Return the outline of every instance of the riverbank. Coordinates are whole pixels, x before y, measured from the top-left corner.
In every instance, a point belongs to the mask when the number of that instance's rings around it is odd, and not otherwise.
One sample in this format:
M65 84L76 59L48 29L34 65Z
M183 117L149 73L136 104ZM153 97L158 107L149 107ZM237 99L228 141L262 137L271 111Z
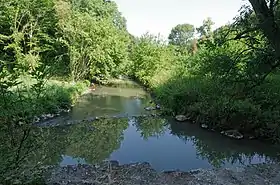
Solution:
M13 86L4 90L3 91L0 96L0 102L2 106L0 108L0 120L7 124L11 122L16 124L19 122L22 124L28 124L34 122L38 122L41 120L45 120L59 115L64 112L69 112L72 106L76 101L79 96L88 88L89 84L87 81L71 83L71 82L52 80L37 81L34 79L26 76L18 80L20 81L19 85Z
M155 114L160 112L145 111L145 107L150 105L150 98L142 89L97 87L95 91L81 96L69 113L57 117L35 125L31 128L19 127L11 136L8 129L2 131L2 135L8 135L1 141L0 148L3 154L1 164L3 177L0 182L10 182L17 180L25 184L42 175L40 170L47 165L55 165L45 171L42 185L56 177L59 185L63 181L69 184L79 184L80 180L86 184L93 184L94 174L100 174L104 178L98 181L106 180L106 170L107 164L96 166L90 164L97 164L106 159L117 160L125 166L117 165L112 177L121 181L115 181L123 185L122 178L128 179L124 183L133 184L135 179L129 179L135 176L141 176L140 172L159 178L173 178L167 175L171 173L157 173L163 170L178 169L185 171L200 168L206 169L215 167L223 168L249 164L277 162L277 149L257 142L236 141L211 132L201 130L196 124L176 122L173 118L168 118ZM133 162L150 162L153 167L145 168L139 163L140 167L132 168L134 164L129 164ZM77 171L77 168L93 169L93 175L87 176L88 172ZM14 151L18 151L20 161L15 164ZM60 165L86 164L88 165L70 166L65 169ZM145 98L130 98L136 95L146 95ZM154 178L144 181L159 183ZM15 139L17 145L13 145L10 140ZM29 179L25 178L26 175L33 175ZM72 177L76 179L68 179L67 175ZM7 161L8 157L14 160ZM177 180L178 176L174 180L178 184ZM55 177L50 177L53 173ZM181 180L186 181L185 177Z
M103 185L107 184L140 185L205 185L209 184L214 185L246 185L250 184L259 185L275 185L280 184L280 164L266 164L252 165L245 167L226 169L200 169L187 172L173 171L157 172L147 163L137 163L133 164L119 165L117 161L112 161L110 162L105 162L98 165L83 165L59 167L49 167L43 178L47 185L73 185L88 184Z
M169 79L153 86L148 87L151 94L155 101L160 104L165 114L174 116L179 115L184 115L189 119L187 120L200 125L206 125L211 130L215 130L219 132L230 130L234 130L239 132L244 135L247 135L251 138L255 138L259 140L275 143L279 143L280 139L279 130L280 128L278 123L280 110L278 101L280 96L278 91L279 87L278 83L279 75L271 75L260 85L247 92L232 92L230 86L225 86L221 81L213 81L197 77L179 76L174 75Z
M221 133L233 132L239 136L238 138L256 139L267 142L278 143L280 140L280 136L278 135L279 125L274 121L278 119L278 104L272 99L278 99L279 94L277 88L273 88L268 94L267 89L273 85L277 84L279 75L269 76L264 83L254 89L250 92L248 92L248 97L236 97L222 89L223 85L222 82L216 81L214 82L203 79L195 78L190 78L186 76L174 76L167 80L156 83L147 83L152 85L144 85L144 83L139 80L133 81L129 79L121 79L111 80L108 86L119 86L124 87L126 83L130 87L134 87L130 84L133 84L146 90L151 96L155 104L160 104L162 109L162 113L169 116L184 115L187 119L188 123L191 122L200 125L202 128L207 129ZM270 101L271 105L267 104L266 99ZM149 81L155 81L156 76Z
M137 88L141 87L141 84L128 78L129 77L125 77L121 78L117 78L109 79L107 83L103 85L110 87L117 87L132 88Z

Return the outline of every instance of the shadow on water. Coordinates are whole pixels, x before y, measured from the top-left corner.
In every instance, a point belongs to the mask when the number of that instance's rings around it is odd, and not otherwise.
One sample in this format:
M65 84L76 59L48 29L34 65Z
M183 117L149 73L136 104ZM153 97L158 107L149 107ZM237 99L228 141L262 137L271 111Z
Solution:
M223 136L218 133L214 133L210 131L201 130L197 125L191 124L180 124L170 121L170 126L171 134L178 136L182 140L186 142L192 143L196 151L198 157L203 160L207 160L212 166L217 167L221 167L225 166L228 167L232 165L244 165L261 163L266 162L266 163L278 161L279 159L279 146L274 145L270 145L254 140L237 140L229 138Z
M105 159L115 150L119 149L124 136L123 131L128 127L128 123L127 119L116 119L114 120L105 120L93 122L89 124L77 124L73 126L65 126L45 128L34 127L23 129L19 129L15 132L11 134L8 130L2 129L1 134L5 136L1 141L0 150L1 155L0 160L2 178L9 177L16 178L11 175L22 174L23 171L29 174L35 173L39 166L52 165L60 165L77 163L96 163ZM0 178L1 182L4 180Z
M117 160L122 164L134 162L149 162L157 171L178 169L186 171L199 168L220 167L229 167L237 165L243 165L266 162L273 162L278 160L277 151L280 151L278 147L260 143L256 141L239 141L226 138L218 134L203 130L196 125L188 123L177 123L171 118L145 118L128 116L128 118L116 119L107 119L91 122L65 126L51 127L25 127L15 128L12 132L5 127L0 130L3 137L0 142L0 164L1 166L0 173L3 174L0 180L7 177L14 178L14 174L20 174L24 171L30 174L35 173L38 166L51 165L63 165L85 163L91 164L99 162L106 159ZM81 119L88 116L112 115L125 114L131 115L148 113L142 110L149 104L149 98L137 99L131 97L143 93L141 90L124 90L120 92L113 92L113 88L101 91L110 95L102 96L103 93L87 95L82 98L69 115L73 119Z

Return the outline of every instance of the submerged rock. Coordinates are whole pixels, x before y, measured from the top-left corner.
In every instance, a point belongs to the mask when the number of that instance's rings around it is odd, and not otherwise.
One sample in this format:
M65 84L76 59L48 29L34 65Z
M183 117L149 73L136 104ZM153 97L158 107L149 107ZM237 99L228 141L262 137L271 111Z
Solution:
M238 139L243 139L244 137L241 133L236 130L230 130L226 131L223 131L220 133L231 138Z
M183 122L189 120L187 119L189 118L184 115L178 115L174 117L176 118L175 119L178 121Z

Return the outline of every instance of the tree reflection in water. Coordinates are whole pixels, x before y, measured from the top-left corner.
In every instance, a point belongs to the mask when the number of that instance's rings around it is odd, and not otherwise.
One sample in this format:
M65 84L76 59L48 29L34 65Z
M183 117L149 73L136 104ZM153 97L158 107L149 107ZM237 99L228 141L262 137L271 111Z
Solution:
M150 137L158 137L165 133L166 129L165 127L167 124L167 120L162 118L152 118L138 117L139 118L134 118L135 126L137 129L137 131L141 133L142 138L146 140Z
M46 128L41 128L29 126L15 128L11 131L6 128L2 128L1 131L2 136L6 136L1 139L0 152L1 153L0 162L1 167L0 172L1 173L0 182L11 183L16 180L26 183L30 180L34 179L37 173L40 174L40 166L59 164L63 160L62 157L64 154L75 157L84 158L87 163L97 163L109 157L112 152L120 147L120 144L123 139L123 132L128 126L128 119L115 119L113 120L102 120L91 123L80 124L69 126L65 126ZM29 177L24 175L29 173Z
M109 157L112 152L120 147L121 142L124 138L123 132L128 126L128 119L105 119L103 120L94 122L90 124L82 124L76 125L70 128L67 137L67 143L68 143L65 154L70 156L84 158L87 163L96 163L104 160Z
M191 123L183 124L177 123L173 121L169 121L170 125L171 133L172 134L177 136L183 140L187 141L192 142L196 149L197 156L202 159L206 160L215 167L222 167L225 163L234 164L251 164L252 160L258 158L264 162L268 162L267 163L279 160L278 154L274 151L279 151L279 147L275 146L272 146L256 141L234 140L220 135L218 133L214 133L210 131L205 131L200 129L197 125L189 124Z
M0 142L0 154L1 152L0 163L1 167L0 172L2 175L0 181L5 182L4 180L20 180L27 184L28 180L27 174L35 178L36 174L40 174L39 167L47 165L59 165L63 160L63 155L84 159L86 163L97 163L110 157L113 152L121 147L121 143L124 138L124 132L129 126L129 119L105 119L89 123L83 123L74 125L45 128L41 128L29 126L14 127L13 129L5 127L0 130L3 137ZM276 160L278 148L262 144L258 142L249 142L232 140L210 132L201 130L198 126L186 123L176 123L171 120L160 118L133 118L132 122L143 139L147 140L151 137L155 137L160 138L169 133L184 140L193 144L196 149L197 156L202 159L206 159L214 166L219 167L226 163L241 163L239 164L249 163L254 157L258 156L267 162Z

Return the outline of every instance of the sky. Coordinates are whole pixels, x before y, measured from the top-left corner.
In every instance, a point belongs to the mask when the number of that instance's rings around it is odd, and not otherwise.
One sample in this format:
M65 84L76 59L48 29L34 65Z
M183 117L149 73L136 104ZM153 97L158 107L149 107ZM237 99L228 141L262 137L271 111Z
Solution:
M214 29L223 25L227 23L233 19L237 14L238 16L238 11L241 7L246 1L242 0L115 0L118 6L119 10L126 19L127 23L128 31L132 34L136 36L140 36L145 33L149 32L156 35L159 33L165 38L167 38L172 28L179 24L188 23L193 25L197 27L201 26L204 19L210 16L215 23L213 27Z

